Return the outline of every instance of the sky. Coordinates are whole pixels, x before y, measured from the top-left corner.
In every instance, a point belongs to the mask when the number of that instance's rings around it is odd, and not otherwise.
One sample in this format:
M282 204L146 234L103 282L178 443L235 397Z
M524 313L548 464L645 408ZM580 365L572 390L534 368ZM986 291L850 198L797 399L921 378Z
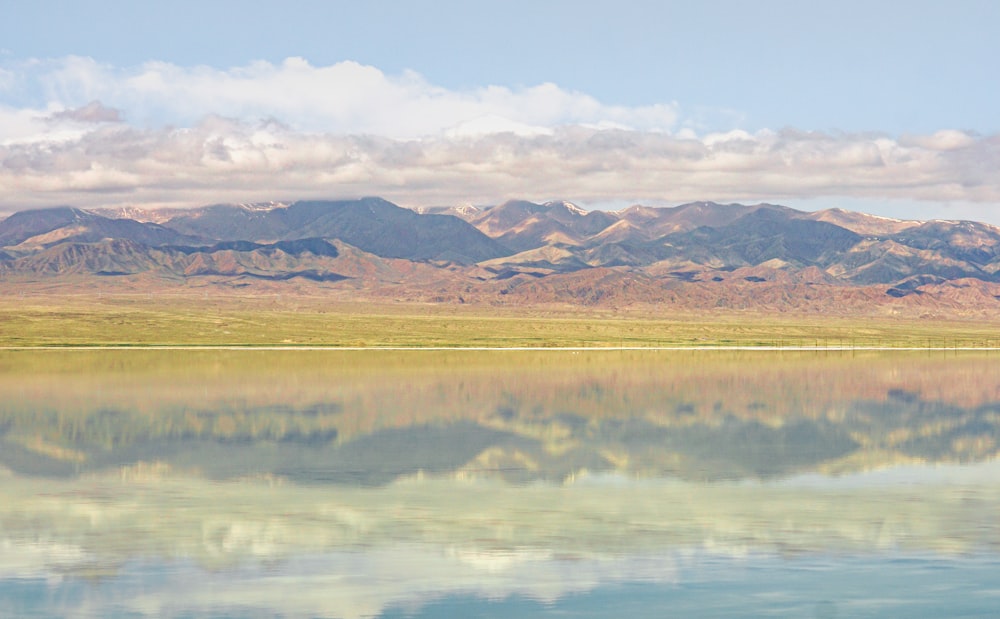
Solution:
M507 199L568 199L587 208L619 208L636 203L664 207L697 200L780 203L808 210L838 206L892 217L1000 220L1000 3L991 0L802 2L785 0L670 2L588 0L478 3L463 1L276 2L218 1L147 3L105 0L0 0L0 212L70 203L76 206L194 206L208 203L382 196L405 206L499 203Z

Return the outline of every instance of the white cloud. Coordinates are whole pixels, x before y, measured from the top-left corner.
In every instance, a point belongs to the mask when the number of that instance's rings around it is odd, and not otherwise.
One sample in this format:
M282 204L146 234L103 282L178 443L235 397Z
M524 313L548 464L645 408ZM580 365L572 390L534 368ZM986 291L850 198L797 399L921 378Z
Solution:
M490 114L465 121L444 131L444 135L449 138L468 137L474 137L502 133L510 133L522 136L551 135L552 129L545 127L533 126L522 123L518 123L494 114Z
M8 143L24 139L36 139L46 136L50 131L45 122L46 114L37 110L25 109L18 109L0 105L0 144Z
M942 130L927 136L913 135L909 136L905 136L900 140L903 144L939 150L953 150L965 148L971 145L975 140L973 136L965 132L950 130Z
M317 67L300 58L290 58L277 65L265 62L224 70L207 67L188 68L161 62L151 62L134 69L122 69L98 63L90 58L72 57L53 61L22 63L7 81L17 81L34 94L36 107L48 105L79 107L96 100L125 111L132 120L147 126L190 125L211 114L251 120L276 117L300 130L350 134L373 134L401 139L433 135L482 117L499 117L515 125L550 127L565 124L606 124L643 130L669 130L677 120L676 104L631 107L606 105L585 94L569 91L549 83L518 89L494 86L465 91L453 91L432 85L413 71L390 77L374 67L349 62Z
M106 107L96 100L78 108L63 110L52 115L52 120L66 120L87 123L120 122L123 121L119 110Z
M508 197L562 196L587 204L634 202L669 204L690 200L803 200L835 198L1000 205L1000 137L945 130L924 137L810 132L794 130L698 134L679 121L676 103L637 107L611 105L549 83L516 89L494 86L459 92L435 86L413 71L390 77L373 67L347 62L319 68L294 57L278 65L262 62L227 70L148 63L132 70L108 66L84 57L10 65L0 77L7 106L0 106L0 211L65 202L83 206L131 204L195 205L213 202L381 195L405 205L499 202Z
M83 206L113 203L199 204L220 200L232 201L379 194L406 204L492 202L513 196L562 195L587 203L621 200L656 203L701 199L734 200L805 199L826 196L862 198L1000 203L1000 178L994 173L1000 163L1000 137L968 137L963 147L951 140L941 148L877 136L785 132L735 133L697 138L647 132L568 127L492 134L458 133L416 140L396 140L378 136L323 134L298 131L276 122L249 123L213 116L190 128L144 129L105 123L69 139L12 143L0 148L0 191L5 207L71 202Z

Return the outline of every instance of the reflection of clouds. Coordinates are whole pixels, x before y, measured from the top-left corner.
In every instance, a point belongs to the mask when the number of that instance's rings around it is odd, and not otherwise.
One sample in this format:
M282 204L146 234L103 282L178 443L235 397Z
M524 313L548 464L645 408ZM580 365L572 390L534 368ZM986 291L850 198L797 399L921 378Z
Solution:
M512 549L494 550L470 549L452 549L450 555L473 568L480 571L499 573L525 563L548 560L552 557L551 551L541 549L525 548L516 548Z
M363 617L376 615L389 606L418 607L436 599L454 595L468 595L495 601L516 595L543 602L553 602L569 594L588 591L603 585L630 582L671 583L676 577L676 560L672 555L601 558L554 558L545 550L524 548L514 551L472 551L409 545L363 551L340 551L289 558L280 562L206 571L185 561L125 564L116 576L74 587L64 574L91 565L94 558L78 548L55 543L28 543L5 540L0 543L0 585L3 580L43 580L48 590L70 586L65 595L52 596L53 605L62 599L66 606L46 609L65 617L104 616L110 608L146 616L166 617L235 612L265 613L291 617Z
M601 586L635 582L674 583L677 577L677 559L674 555L562 559L548 557L546 552L523 549L502 566L492 561L488 566L469 562L465 553L406 545L398 547L357 552L338 552L294 558L277 565L203 573L191 579L188 565L179 565L162 580L159 573L138 576L143 579L141 590L126 600L118 600L125 610L148 616L174 616L191 614L241 612L273 614L288 617L338 617L353 618L377 615L388 607L418 608L434 600L456 595L471 596L483 599L500 600L516 596L549 603L571 594L589 591ZM113 582L105 590L93 592L89 603L95 612L110 602L100 596L113 597ZM134 580L137 574L127 574L127 580Z
M839 553L811 556L783 556L755 553L742 558L697 551L628 554L605 558L532 558L529 551L505 570L479 570L438 549L419 545L403 545L390 549L350 552L313 553L280 563L207 571L183 561L134 562L124 566L120 576L84 581L59 578L13 581L0 578L0 614L13 608L10 616L104 617L109 616L178 617L203 616L370 617L383 615L457 616L449 601L460 600L466 613L491 606L492 616L547 615L627 616L660 617L666 607L678 617L722 617L769 616L828 617L836 610L846 616L905 616L910 617L993 616L997 594L996 577L998 562L996 555L976 555L956 561L917 553L889 552L873 556Z
M503 573L566 558L608 559L627 554L694 548L732 555L760 551L816 552L832 549L868 551L874 548L910 547L937 552L966 552L987 540L1000 545L1000 526L982 523L979 515L1000 507L1000 490L994 482L998 463L950 468L912 466L895 475L886 472L829 479L815 474L777 482L706 483L583 476L570 485L510 485L494 480L406 479L381 488L271 486L255 482L214 483L205 480L169 478L131 483L114 480L47 481L44 496L30 480L11 478L0 483L0 527L8 544L29 564L76 571L78 565L121 563L139 557L175 556L218 568L285 560L305 553L367 549L380 552L400 544L442 549L449 559L479 573Z
M810 475L777 482L697 483L617 477L578 478L573 484L514 486L488 480L410 479L379 488L273 486L251 482L214 483L197 479L47 481L42 490L35 481L11 476L0 481L0 587L31 578L50 590L59 615L89 617L115 612L167 617L206 614L359 617L376 615L389 608L417 608L448 597L461 596L487 600L526 599L548 604L610 585L641 583L673 585L708 570L724 580L742 565L767 557L821 556L829 552L871 557L902 550L953 559L1000 546L1000 528L990 517L1000 506L1000 490L995 481L999 462L965 467L919 467L835 478Z
M812 556L753 553L743 557L693 550L628 554L610 557L542 558L527 551L504 569L471 567L452 553L420 545L402 545L387 549L316 553L273 564L205 571L184 561L131 563L117 577L88 582L55 579L33 585L44 605L39 615L70 617L132 616L159 617L228 616L334 617L349 619L399 613L426 616L457 616L448 607L449 600L463 600L465 612L492 604L493 616L516 616L519 608L560 616L586 610L589 616L660 616L667 604L675 616L720 617L772 616L825 617L838 608L846 616L991 616L996 599L996 555L978 555L953 561L936 556L892 551L872 556L838 552Z
M0 579L21 579L53 577L62 572L67 572L84 567L92 561L93 557L81 547L67 542L20 539L21 538L2 538L0 542Z

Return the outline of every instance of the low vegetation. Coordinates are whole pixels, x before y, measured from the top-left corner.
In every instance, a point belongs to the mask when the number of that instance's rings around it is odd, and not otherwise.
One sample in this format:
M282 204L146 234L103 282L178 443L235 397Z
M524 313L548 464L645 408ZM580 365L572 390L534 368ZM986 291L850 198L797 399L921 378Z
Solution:
M183 294L57 295L11 295L0 300L0 347L77 346L296 346L365 347L782 347L886 347L957 348L1000 347L1000 322L915 319L819 317L736 312L704 315L538 306L531 308L495 308L446 305L332 303L321 297L274 295L249 297Z

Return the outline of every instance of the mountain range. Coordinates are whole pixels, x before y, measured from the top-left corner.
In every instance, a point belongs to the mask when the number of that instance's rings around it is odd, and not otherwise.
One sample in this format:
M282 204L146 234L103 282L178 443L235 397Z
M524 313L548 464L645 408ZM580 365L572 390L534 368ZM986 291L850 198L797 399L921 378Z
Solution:
M82 209L65 207L20 211L0 222L0 284L13 289L40 284L146 290L162 287L212 287L221 289L276 286L362 300L512 304L565 304L593 306L824 312L990 315L1000 309L1000 228L977 221L900 221L837 209L809 213L773 204L744 205L697 202L670 208L634 206L618 211L587 211L563 200L538 204L517 199L492 207L456 206L407 209L373 197L354 200L253 204L222 204L190 209Z

